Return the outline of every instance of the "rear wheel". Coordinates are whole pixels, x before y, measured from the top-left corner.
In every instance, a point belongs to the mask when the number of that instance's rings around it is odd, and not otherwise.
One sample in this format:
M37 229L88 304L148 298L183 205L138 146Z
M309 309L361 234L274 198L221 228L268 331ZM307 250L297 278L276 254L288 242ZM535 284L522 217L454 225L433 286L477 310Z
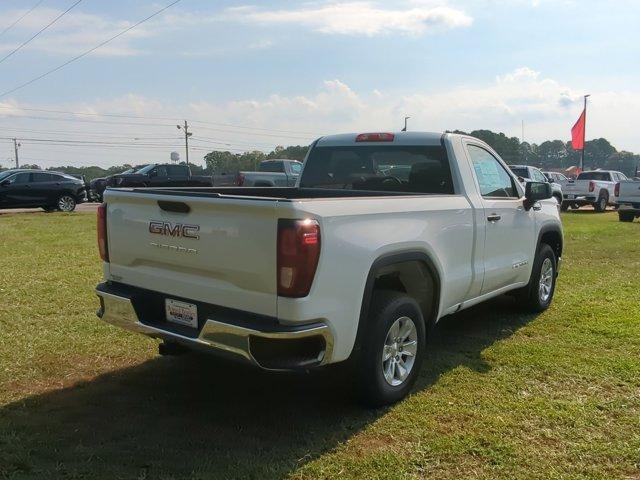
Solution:
M60 196L57 203L57 207L60 211L67 212L71 212L75 210L76 205L76 201L74 197L67 194L65 194Z
M603 212L605 211L608 204L608 194L606 193L601 193L597 201L594 205L594 210L597 212Z
M633 222L634 218L635 218L635 214L632 212L618 211L619 221L624 222Z
M361 400L367 405L376 407L397 402L408 394L416 380L424 357L426 337L424 320L419 306L415 300L404 294L392 291L379 291L375 293L367 321L367 329L362 346L354 365L358 389Z
M556 256L552 248L546 244L541 244L535 259L530 279L529 284L526 288L519 292L520 294L518 298L522 305L527 311L536 312L540 312L546 310L551 304L555 291L557 268L557 261Z

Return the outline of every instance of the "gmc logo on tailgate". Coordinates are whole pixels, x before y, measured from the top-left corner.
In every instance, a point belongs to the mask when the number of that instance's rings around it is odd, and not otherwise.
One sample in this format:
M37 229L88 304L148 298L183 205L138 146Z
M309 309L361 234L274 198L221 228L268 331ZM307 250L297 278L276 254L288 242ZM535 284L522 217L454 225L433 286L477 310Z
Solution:
M159 221L151 221L149 224L149 233L173 237L178 237L196 239L200 239L198 234L200 227L199 225L192 225Z

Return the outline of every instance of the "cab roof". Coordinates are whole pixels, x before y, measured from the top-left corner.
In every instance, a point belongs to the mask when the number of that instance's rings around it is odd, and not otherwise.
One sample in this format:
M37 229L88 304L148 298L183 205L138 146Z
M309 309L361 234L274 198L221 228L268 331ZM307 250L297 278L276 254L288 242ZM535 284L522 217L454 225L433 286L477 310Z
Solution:
M327 146L345 146L368 145L415 145L438 146L441 144L444 133L426 132L398 132L376 131L368 131L364 132L350 133L324 136L317 140L316 146L322 147ZM357 135L368 134L375 134L378 133L390 134L394 136L392 141L376 141L368 142L364 141L356 142Z

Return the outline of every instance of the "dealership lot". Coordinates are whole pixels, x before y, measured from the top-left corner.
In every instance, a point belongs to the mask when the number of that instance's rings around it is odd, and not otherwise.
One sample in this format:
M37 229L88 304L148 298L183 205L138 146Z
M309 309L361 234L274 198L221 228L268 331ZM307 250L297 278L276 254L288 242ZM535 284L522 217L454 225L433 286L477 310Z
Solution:
M97 321L94 314L98 303L92 289L102 276L95 245L95 221L92 215L51 213L7 214L0 218L0 442L0 478L58 478L207 478L232 476L248 478L404 478L409 477L462 478L472 477L545 478L554 477L637 478L640 459L640 306L638 302L640 223L619 223L616 213L598 214L586 209L564 214L566 249L556 299L550 310L538 316L521 314L509 297L446 319L439 327L413 396L392 408L368 412L355 406L347 394L348 380L319 372L309 375L269 375L198 355L170 358L156 357L156 341L123 332Z

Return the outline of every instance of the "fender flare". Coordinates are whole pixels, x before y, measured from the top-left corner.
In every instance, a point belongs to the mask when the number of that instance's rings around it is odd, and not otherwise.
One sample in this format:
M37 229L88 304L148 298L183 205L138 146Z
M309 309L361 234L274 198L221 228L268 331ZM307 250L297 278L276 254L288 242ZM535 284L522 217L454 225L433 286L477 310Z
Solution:
M434 295L434 300L429 318L425 319L427 323L433 323L439 311L441 296L441 280L439 272L433 259L426 252L409 250L384 254L373 261L368 273L363 294L357 332L351 355L359 351L366 327L369 308L373 295L375 280L377 272L383 267L398 263L413 261L417 261L423 263L427 268L434 281L435 290Z
M557 261L560 261L564 247L564 238L563 233L561 227L555 224L548 224L542 226L539 231L536 246L535 253L536 257L538 253L542 242L542 238L545 234L550 233L554 233L559 235L560 241L559 247L560 255L557 255Z

